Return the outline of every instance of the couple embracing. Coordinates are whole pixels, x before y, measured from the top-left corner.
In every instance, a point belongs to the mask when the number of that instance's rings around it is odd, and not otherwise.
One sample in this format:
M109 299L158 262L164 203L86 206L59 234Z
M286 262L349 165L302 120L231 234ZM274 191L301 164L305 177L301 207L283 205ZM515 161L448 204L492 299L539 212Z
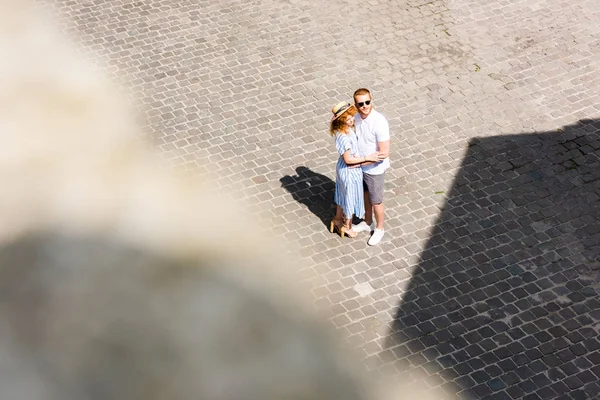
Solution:
M336 214L330 225L330 232L336 230L341 236L356 237L359 232L366 231L373 232L368 241L368 245L377 245L384 236L384 209L383 200L385 171L390 165L389 159L390 143L389 125L387 119L380 113L373 109L372 98L368 89L362 88L355 91L353 96L354 104L340 102L332 108L333 115L330 126L330 134L335 137L336 148L340 156L336 165L336 187L335 192ZM352 215L365 219L356 225L352 225Z

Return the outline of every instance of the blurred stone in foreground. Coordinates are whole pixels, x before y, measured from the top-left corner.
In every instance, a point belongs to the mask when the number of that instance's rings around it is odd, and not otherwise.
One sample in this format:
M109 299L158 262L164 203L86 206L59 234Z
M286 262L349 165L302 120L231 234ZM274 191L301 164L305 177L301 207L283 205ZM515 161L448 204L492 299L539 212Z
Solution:
M178 262L129 248L109 238L95 237L67 237L53 232L28 236L6 246L0 253L0 296L2 307L0 311L0 390L4 399L134 399L364 399L361 386L349 367L341 365L341 359L316 324L297 310L283 306L226 264L227 258L197 263Z
M0 201L0 397L4 399L251 399L368 399L354 362L346 360L286 281L285 267L264 248L266 240L242 227L252 227L221 197L210 197L197 183L170 175L152 153L135 140L131 114L106 81L96 75L28 4L21 1L0 0L0 157L0 178L5 186Z

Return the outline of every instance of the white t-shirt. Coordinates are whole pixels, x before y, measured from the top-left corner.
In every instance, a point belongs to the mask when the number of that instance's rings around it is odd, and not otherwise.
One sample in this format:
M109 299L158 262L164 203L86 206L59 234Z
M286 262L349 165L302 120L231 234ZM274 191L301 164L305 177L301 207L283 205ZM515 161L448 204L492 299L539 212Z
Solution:
M358 139L358 146L361 156L366 156L374 152L378 151L378 142L390 141L389 124L386 118L380 113L373 109L365 120L362 118L358 112L355 116L355 129ZM372 175L379 175L385 172L386 169L390 167L389 157L377 163L364 166L362 166L363 172Z

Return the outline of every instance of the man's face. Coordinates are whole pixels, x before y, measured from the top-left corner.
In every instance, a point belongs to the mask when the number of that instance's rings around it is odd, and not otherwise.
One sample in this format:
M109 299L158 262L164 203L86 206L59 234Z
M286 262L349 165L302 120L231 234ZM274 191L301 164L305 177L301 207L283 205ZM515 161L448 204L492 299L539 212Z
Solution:
M355 99L355 104L362 118L364 118L368 116L372 109L372 103L371 98L369 94L362 94L364 95L359 95L355 96L354 101Z

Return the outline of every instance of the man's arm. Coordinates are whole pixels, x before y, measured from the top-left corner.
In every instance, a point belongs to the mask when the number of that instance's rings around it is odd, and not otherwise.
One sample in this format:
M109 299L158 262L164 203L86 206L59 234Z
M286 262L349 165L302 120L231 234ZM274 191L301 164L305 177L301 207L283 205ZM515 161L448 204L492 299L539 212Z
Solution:
M349 167L352 168L359 166L364 166L377 163L382 161L389 156L390 141L389 140L387 141L378 143L378 147L379 149L376 154L377 154L378 161L366 161L359 164L355 164Z
M390 149L390 139L386 141L378 142L378 154L381 160L382 159L389 157Z
M389 157L390 149L390 138L389 125L388 120L381 116L376 125L375 132L377 143L377 150L381 160Z

